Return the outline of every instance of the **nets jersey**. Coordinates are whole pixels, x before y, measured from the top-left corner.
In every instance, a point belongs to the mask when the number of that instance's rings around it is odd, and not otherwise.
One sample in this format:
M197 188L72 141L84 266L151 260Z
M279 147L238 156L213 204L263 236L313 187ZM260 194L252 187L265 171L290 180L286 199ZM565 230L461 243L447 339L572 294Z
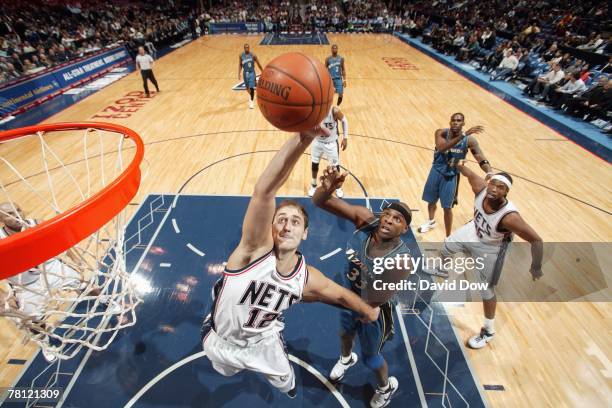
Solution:
M349 288L360 296L362 290L366 288L368 284L372 282L376 279L380 279L384 280L384 272L381 274L374 274L374 261L372 257L368 256L367 251L372 235L378 227L380 220L381 219L377 218L360 229L356 230L347 244L346 254L348 261L348 266L347 271L344 277L344 286ZM399 244L387 253L381 258L392 258L399 254L410 254L410 250L404 242L400 240Z
M433 167L440 173L445 176L450 177L457 175L458 171L456 165L459 161L465 159L468 148L468 138L464 133L463 139L453 147L444 152L440 152L436 149L434 153ZM444 129L445 133L445 139L449 140L449 129Z
M322 142L327 143L337 141L339 136L338 125L336 120L333 115L333 106L323 121L323 125L330 131L330 135L326 137L317 136L316 140Z
M341 78L341 65L343 58L339 56L333 57L334 56L329 56L327 60L327 67L331 77L335 79Z
M235 271L225 270L222 278L214 285L214 304L211 313L212 327L221 338L240 346L245 346L253 344L268 336L282 331L284 327L282 313L292 305L300 301L302 297L303 290L308 278L308 273L304 257L298 253L298 261L293 271L287 276L280 275L276 268L276 258L274 252L270 252L241 269Z
M246 54L244 51L241 55L242 67L245 74L248 73L254 73L254 60L253 55L252 53Z
M505 215L514 212L518 212L517 208L511 201L507 201L505 205L492 214L487 214L484 209L483 205L487 190L485 187L476 197L474 207L474 218L471 222L474 226L474 231L479 241L485 244L497 246L502 244L503 242L512 240L512 232L500 232L498 229L499 223Z
M41 271L37 268L32 268L28 270L8 278L9 283L17 285L28 285L40 279ZM0 239L8 238L8 234L5 230L3 226L0 230ZM31 219L27 219L23 221L25 221L30 228L36 225L35 221ZM54 261L52 260L46 262L51 263Z

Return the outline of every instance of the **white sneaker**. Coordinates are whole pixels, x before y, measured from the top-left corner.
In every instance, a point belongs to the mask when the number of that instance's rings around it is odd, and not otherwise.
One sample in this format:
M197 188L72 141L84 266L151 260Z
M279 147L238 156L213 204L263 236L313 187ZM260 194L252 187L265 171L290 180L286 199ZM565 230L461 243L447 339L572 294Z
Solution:
M479 349L485 347L494 337L495 333L490 333L483 327L480 332L480 334L472 336L468 341L469 346L474 349Z
M347 370L358 362L358 357L356 353L352 352L350 360L346 364L342 362L342 356L334 366L330 374L330 379L335 382L342 380Z
M388 383L389 385L386 391L381 391L380 387L376 389L375 393L370 403L370 407L375 408L381 408L386 407L389 403L392 397L397 390L399 385L397 379L394 377L388 377Z
M310 189L308 191L308 195L309 197L313 197L315 193L317 187L311 185Z
M251 99L248 104L249 109L254 109L254 103Z
M341 188L337 188L339 189L336 189L336 194L338 198L343 198L344 194L343 190Z
M436 225L436 223L434 219L433 221L429 221L425 223L418 227L417 231L420 233L425 233L429 231L435 227Z

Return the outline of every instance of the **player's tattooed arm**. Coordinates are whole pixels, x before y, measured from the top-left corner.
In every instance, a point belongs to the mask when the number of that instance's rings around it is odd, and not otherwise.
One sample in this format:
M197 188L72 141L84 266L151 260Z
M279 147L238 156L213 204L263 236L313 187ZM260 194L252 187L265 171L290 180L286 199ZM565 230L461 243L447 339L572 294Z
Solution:
M366 224L374 218L373 214L367 207L352 205L343 200L333 196L333 192L337 189L341 187L349 173L340 173L334 166L329 166L324 171L320 179L321 184L317 189L311 201L317 206L340 217L347 219L354 223L356 228L360 228Z
M488 174L492 174L492 168L485 156L476 138L472 136L468 136L468 146L471 152L475 159L479 164L483 171L484 171Z
M335 282L324 275L316 268L308 266L308 281L304 288L302 299L307 302L313 302L317 301L332 305L340 306L340 307L352 310L360 314L364 320L369 322L377 320L380 312L379 307L372 307L352 291L339 285Z
M474 193L477 194L481 192L487 185L486 181L481 176L470 169L464 164L466 164L465 160L461 160L457 165L457 168L463 176L465 176L468 180Z
M524 220L518 212L512 212L504 216L500 222L500 226L505 229L514 233L531 244L532 262L530 268L530 272L534 281L542 277L543 242L541 238L533 228L528 224Z

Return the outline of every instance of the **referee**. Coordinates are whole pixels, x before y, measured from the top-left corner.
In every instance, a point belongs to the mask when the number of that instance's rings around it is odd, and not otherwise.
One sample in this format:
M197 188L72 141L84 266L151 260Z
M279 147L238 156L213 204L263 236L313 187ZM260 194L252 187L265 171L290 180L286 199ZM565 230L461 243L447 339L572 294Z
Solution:
M136 57L136 69L140 71L143 80L143 84L146 96L150 97L147 80L151 80L151 81L155 87L157 92L160 92L158 85L152 70L153 59L150 55L145 53L144 47L140 46L138 49L138 54Z

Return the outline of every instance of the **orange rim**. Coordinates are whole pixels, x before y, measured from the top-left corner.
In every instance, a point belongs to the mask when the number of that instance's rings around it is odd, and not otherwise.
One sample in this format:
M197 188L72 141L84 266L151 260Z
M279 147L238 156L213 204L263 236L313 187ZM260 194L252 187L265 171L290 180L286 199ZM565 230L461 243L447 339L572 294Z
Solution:
M137 192L141 181L140 165L144 155L144 145L139 135L134 131L126 127L110 123L96 122L67 122L65 123L43 124L0 132L0 142L5 141L41 132L83 129L97 129L120 133L134 142L136 147L136 153L133 160L119 176L102 190L81 203L58 215L22 232L0 240L0 279L5 279L30 269L64 252L101 228L126 207Z

